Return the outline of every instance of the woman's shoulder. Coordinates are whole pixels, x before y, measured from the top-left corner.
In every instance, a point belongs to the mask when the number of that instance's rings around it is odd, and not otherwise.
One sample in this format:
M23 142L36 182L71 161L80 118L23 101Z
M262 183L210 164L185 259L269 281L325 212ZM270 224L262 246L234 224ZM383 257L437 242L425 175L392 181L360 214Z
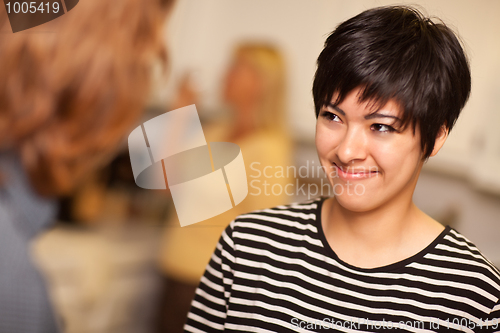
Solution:
M324 198L317 198L309 200L302 202L296 202L264 209L255 210L238 216L234 221L239 221L258 216L265 217L265 216L270 217L286 219L294 219L308 220L308 221L316 219L316 214L320 205L324 200Z
M240 234L253 234L257 233L261 235L279 235L282 237L293 238L302 237L299 235L308 235L315 238L318 231L317 226L318 211L323 200L321 197L303 202L281 205L269 208L252 211L238 216L228 227L232 231L236 231Z
M500 298L500 272L496 266L489 260L485 256L476 245L455 229L450 228L431 253L427 254L426 259L432 262L438 261L439 265L437 264L433 265L439 273L448 273L455 276L464 282L468 282L472 279L480 281L483 287L491 291L496 297Z
M441 250L442 255L446 257L455 258L455 262L468 262L475 266L485 265L494 269L500 277L500 271L489 261L475 244L458 231L453 228L449 228L448 232L446 232L440 243L435 247L439 250ZM476 264L472 264L473 261Z

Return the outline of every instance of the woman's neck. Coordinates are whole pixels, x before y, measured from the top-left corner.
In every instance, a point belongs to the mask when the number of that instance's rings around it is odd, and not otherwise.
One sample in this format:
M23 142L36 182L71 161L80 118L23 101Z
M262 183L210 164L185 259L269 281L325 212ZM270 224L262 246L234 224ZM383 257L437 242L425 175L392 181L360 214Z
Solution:
M357 267L371 268L384 266L407 258L421 251L435 239L443 229L441 225L421 211L415 206L411 199L403 200L393 200L384 206L365 212L353 212L345 209L333 198L326 200L322 213L322 223L328 243L342 260Z

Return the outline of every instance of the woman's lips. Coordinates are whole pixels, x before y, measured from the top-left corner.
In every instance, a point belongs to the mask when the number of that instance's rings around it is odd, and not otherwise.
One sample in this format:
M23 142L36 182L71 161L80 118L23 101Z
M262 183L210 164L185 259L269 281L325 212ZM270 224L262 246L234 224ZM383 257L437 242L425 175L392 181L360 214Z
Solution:
M378 173L378 171L374 171L373 168L365 169L367 168L353 168L349 167L345 168L340 167L333 163L333 167L334 167L336 171L336 175L340 178L346 180L357 180L364 179L376 176Z

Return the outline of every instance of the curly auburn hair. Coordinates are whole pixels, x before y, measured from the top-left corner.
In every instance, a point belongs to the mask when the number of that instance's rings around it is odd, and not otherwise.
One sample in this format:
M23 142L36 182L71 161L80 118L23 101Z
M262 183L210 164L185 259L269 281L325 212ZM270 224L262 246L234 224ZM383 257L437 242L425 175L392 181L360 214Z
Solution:
M40 195L59 195L69 192L83 175L111 157L119 142L140 116L148 98L153 64L159 60L166 65L166 53L162 40L162 25L171 6L171 0L122 0L118 1L86 0L65 15L51 22L24 32L1 34L0 47L0 151L17 151L34 187ZM6 13L0 10L0 29L9 30Z

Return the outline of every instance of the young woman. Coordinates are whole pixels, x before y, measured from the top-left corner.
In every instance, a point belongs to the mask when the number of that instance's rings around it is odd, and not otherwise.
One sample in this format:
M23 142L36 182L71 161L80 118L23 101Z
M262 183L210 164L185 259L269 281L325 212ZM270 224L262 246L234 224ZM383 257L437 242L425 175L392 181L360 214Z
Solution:
M426 159L436 154L444 143L469 95L471 82L468 63L461 46L453 32L443 24L433 22L411 7L381 7L365 11L341 24L328 38L319 59L313 90L317 118L316 145L320 161L334 190L335 197L254 212L240 216L224 231L196 293L185 329L194 332L219 330L272 332L295 331L377 331L398 330L425 332L442 331L488 332L500 331L500 273L469 240L449 227L444 227L418 209L411 200L420 171Z

